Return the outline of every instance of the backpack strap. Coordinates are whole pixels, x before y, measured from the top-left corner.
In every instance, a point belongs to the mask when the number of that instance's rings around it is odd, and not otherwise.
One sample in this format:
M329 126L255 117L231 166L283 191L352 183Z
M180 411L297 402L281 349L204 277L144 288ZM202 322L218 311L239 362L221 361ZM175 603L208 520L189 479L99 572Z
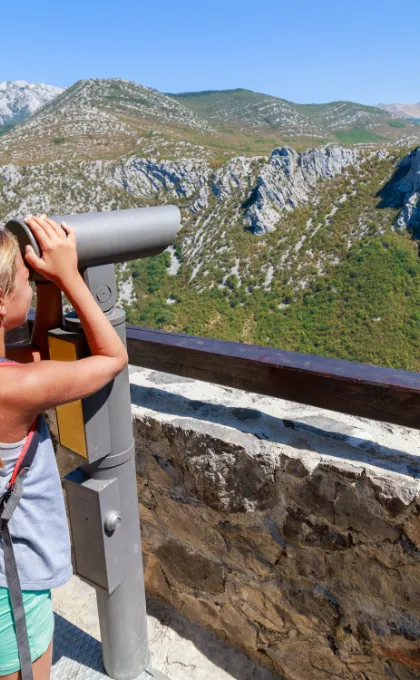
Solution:
M34 460L39 444L41 433L42 418L38 417L32 425L5 492L0 499L0 530L3 537L5 570L16 634L22 680L33 680L32 663L22 593L12 540L8 524L22 497L23 493L24 481ZM0 365L6 365L2 361Z
M3 540L5 571L11 606L15 628L22 680L33 680L32 663L23 599L23 598L12 540L8 525L8 520L2 514L0 521L0 528ZM26 470L24 475L19 476L18 480L15 486L15 491L10 498L9 503L13 506L12 514L20 499L23 493L23 482L27 472Z

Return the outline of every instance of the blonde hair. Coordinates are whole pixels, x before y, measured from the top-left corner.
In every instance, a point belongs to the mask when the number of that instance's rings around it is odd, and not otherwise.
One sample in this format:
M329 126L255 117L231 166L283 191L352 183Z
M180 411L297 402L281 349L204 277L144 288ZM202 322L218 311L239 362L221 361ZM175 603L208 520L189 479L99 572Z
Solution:
M19 251L19 246L16 237L6 230L0 229L0 302L14 289L17 269L16 257ZM4 467L4 462L2 458L0 458L0 469Z
M16 260L19 250L19 246L17 240L14 235L7 231L0 229L0 299L2 299L8 295L13 289L15 285L17 266Z

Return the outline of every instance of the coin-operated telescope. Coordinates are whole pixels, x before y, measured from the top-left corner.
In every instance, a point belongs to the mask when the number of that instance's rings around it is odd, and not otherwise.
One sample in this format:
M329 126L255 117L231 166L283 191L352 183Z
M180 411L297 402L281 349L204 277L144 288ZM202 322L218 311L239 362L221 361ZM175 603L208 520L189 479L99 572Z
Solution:
M55 216L50 217L59 224L66 222L74 229L76 236L79 271L83 272L87 284L103 311L109 311L116 303L117 290L115 284L111 286L114 270L108 266L155 255L164 251L173 241L180 227L180 213L178 208L174 206L155 207ZM27 245L31 245L39 257L41 250L32 232L22 219L11 219L6 225L6 229L12 232L18 239L22 253ZM31 271L31 277L34 281L42 278L35 272ZM103 279L102 285L110 288L109 294L101 285L101 279Z
M150 668L140 531L128 368L93 396L57 407L57 419L60 443L65 448L80 455L84 461L81 466L65 477L65 485L77 574L96 588L105 669L110 677L119 680L131 680L138 678L163 679L162 675ZM92 294L123 341L126 342L125 313L116 307L117 289L114 264L159 254L171 244L180 228L180 211L174 206L155 207L51 217L60 225L64 220L75 230L79 268ZM64 327L50 330L48 340L51 359L69 361L78 359L89 354L80 319L72 312L64 316ZM40 256L41 250L32 232L22 219L11 219L5 227L17 236L22 253L29 243ZM38 280L39 275L31 271L31 279Z

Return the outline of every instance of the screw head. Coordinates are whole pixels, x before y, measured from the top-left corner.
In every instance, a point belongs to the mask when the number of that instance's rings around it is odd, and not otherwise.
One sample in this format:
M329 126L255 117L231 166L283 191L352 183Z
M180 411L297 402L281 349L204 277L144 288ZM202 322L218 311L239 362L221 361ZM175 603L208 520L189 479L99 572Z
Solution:
M105 530L111 533L115 531L120 525L122 521L122 519L120 515L117 511L114 511L109 513L104 522Z
M97 300L101 303L105 303L109 301L111 297L111 289L106 285L102 285L97 289L96 294Z

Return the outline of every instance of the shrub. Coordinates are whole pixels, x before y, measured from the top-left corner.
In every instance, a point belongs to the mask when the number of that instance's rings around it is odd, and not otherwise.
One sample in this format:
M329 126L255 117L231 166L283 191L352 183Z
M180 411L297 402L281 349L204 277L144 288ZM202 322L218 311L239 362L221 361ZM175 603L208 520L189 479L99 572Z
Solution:
M394 128L402 128L406 127L406 123L402 120L392 120L388 122L389 125Z

